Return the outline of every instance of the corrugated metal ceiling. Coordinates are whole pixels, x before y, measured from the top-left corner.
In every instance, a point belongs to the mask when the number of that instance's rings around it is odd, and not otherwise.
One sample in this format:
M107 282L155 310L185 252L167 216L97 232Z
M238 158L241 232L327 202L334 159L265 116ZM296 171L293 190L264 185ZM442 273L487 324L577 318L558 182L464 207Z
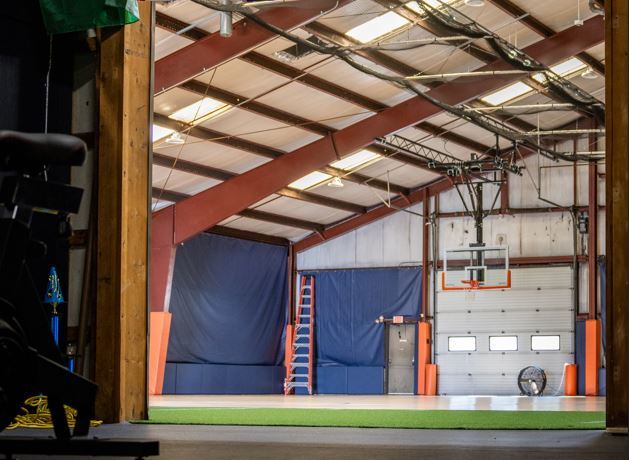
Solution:
M373 114L365 108L304 84L299 78L295 81L236 57L194 79L240 96L336 129L341 129ZM321 137L315 133L239 108L232 108L222 115L201 123L203 127L286 152L292 151ZM391 107L414 96L409 91L365 74L337 59L313 53L287 65ZM189 136L185 146L155 145L156 153L240 174L266 163L269 158ZM465 72L484 65L462 50L440 46L428 46L411 50L382 53L426 73ZM460 11L522 48L543 38L488 1L482 9L456 4ZM351 216L349 212L275 195L251 206L262 211L328 225ZM357 173L411 189L438 179L440 175L391 159L384 159L362 169ZM510 0L557 32L571 27L578 16L575 0L540 1ZM370 0L357 0L320 18L317 22L342 33L384 12L384 8ZM153 169L153 186L180 193L193 194L217 184L216 180L155 165ZM169 6L157 5L158 11L186 23L198 23L197 27L209 32L218 31L218 16L207 9L191 1L180 1ZM345 188L334 188L321 185L309 190L313 194L366 206L374 206L380 202L373 189L344 180ZM307 235L308 231L242 217L233 217L221 224L231 227L295 240ZM495 136L490 132L440 113L427 121L476 142L490 146L495 145ZM177 110L200 100L202 96L180 88L175 88L156 96L155 112L167 116ZM468 158L471 149L408 127L399 134L460 158ZM556 111L518 117L532 125L548 129L556 128L581 116L577 113ZM190 40L157 27L156 40L156 55L158 59L190 44ZM275 52L294 45L283 38L275 38L253 50L280 63ZM604 101L604 79L588 80L576 76L572 82ZM414 27L384 41L395 42L433 37L420 27ZM526 104L551 102L546 96L536 94L521 99L518 103ZM355 58L361 63L390 76L391 71L363 58ZM580 17L585 20L593 15L587 5L587 0L580 0ZM604 60L604 45L599 45L588 51L595 59ZM303 37L310 36L303 28L294 32ZM376 193L386 200L387 194L380 190ZM501 146L506 147L510 142L502 141ZM481 47L488 48L480 41L476 41Z

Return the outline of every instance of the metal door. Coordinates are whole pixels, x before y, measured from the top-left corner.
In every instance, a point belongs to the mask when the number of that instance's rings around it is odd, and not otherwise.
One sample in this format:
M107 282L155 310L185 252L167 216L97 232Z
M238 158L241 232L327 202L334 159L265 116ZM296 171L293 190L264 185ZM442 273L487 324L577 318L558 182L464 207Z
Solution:
M413 324L392 324L388 326L389 334L388 332L387 394L414 394L414 366L416 335L416 326Z

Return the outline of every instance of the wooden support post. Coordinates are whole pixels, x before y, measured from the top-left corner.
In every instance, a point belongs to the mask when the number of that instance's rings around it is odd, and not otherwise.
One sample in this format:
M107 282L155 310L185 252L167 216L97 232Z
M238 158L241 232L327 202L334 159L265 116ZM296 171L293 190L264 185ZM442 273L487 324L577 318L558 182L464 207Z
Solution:
M606 390L606 420L607 430L611 432L628 432L628 404L627 391L629 385L628 376L629 358L627 338L629 334L627 317L629 288L629 273L627 263L629 248L629 131L629 116L628 112L629 98L629 0L605 1L606 55L606 216L607 221L606 228L606 363L607 367Z
M97 79L99 102L99 113L97 277L95 364L95 379L99 387L95 415L106 422L114 422L147 418L147 399L148 261L150 148L150 132L152 100L151 81L152 49L152 3L139 1L141 20L131 25L101 29L100 67Z

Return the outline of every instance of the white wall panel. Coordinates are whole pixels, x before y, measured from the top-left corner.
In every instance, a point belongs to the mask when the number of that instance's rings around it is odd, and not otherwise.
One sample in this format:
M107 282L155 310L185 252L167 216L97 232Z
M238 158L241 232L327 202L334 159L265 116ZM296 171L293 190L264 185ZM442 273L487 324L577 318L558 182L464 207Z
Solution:
M420 264L421 260L422 232L422 218L416 215L405 212L398 212L390 216L358 229L340 237L298 254L297 259L297 270L344 268L388 267L403 265ZM414 212L421 212L422 204L408 208Z
M564 213L547 213L506 216L491 216L486 218L484 222L484 242L489 245L509 245L510 257L531 256L564 255L573 255L572 219L569 212ZM471 218L457 218L439 219L439 235L440 253L447 249L463 246L475 241L476 236L474 222Z
M571 267L537 267L512 269L512 289L489 291L443 291L439 288L437 294L435 321L435 360L439 367L438 393L443 394L483 394L512 395L519 394L517 375L522 368L532 365L544 369L548 378L547 395L561 390L560 384L564 363L572 363L574 358L574 323L572 273ZM531 339L532 335L560 335L560 351L531 351ZM517 336L518 350L506 352L488 350L490 336ZM476 337L476 350L471 352L449 352L448 347L449 337Z

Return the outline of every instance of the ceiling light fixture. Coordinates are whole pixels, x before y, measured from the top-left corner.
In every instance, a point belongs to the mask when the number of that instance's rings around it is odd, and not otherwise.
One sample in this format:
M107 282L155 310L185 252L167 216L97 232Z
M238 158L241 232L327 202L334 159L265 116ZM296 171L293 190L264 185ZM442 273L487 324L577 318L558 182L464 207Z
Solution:
M181 145L185 143L185 140L181 133L177 132L173 132L166 140L165 143L173 145Z
M220 12L220 30L219 32L221 37L228 38L232 36L232 12ZM222 6L226 6L230 5L230 0L220 0L219 2Z
M342 181L340 177L336 176L327 184L329 187L336 188L342 188L344 187L344 183Z
M588 67L582 74L581 72L581 77L585 79L591 80L596 79L598 78L598 74L594 70L592 67Z
M465 0L465 4L468 6L475 7L482 7L485 5L485 1L483 0Z

